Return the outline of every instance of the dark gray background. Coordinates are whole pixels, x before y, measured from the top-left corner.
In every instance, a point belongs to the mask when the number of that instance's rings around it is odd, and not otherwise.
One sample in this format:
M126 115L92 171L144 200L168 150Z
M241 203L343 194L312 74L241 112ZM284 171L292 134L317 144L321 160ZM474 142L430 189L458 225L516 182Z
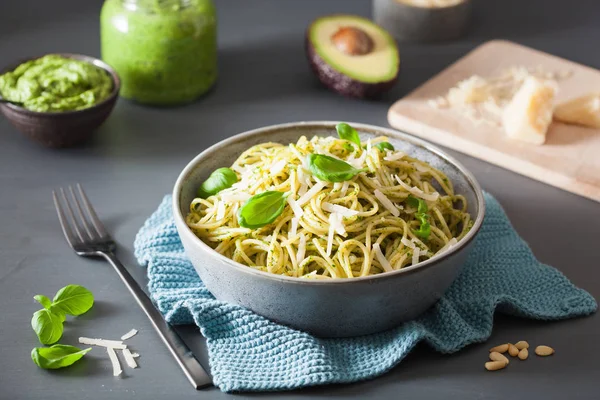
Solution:
M353 13L370 16L370 2L363 0L246 1L218 0L219 21L220 79L215 92L189 106L169 109L146 108L121 100L93 143L85 148L56 151L43 149L23 138L3 117L0 122L0 399L105 399L142 398L213 399L230 397L213 388L196 393L190 386L115 273L106 264L76 257L67 247L59 228L49 192L54 188L76 182L81 182L121 246L119 254L141 283L146 278L132 256L132 244L136 231L172 186L183 165L209 145L240 132L265 125L298 120L345 120L385 125L389 105L477 45L489 39L505 38L595 67L600 67L600 3L596 0L559 1L539 0L477 0L473 26L468 38L444 45L401 45L401 81L381 102L344 99L316 85L304 59L303 38L305 28L315 16L332 13ZM564 322L544 323L497 316L493 335L487 344L473 345L454 355L440 355L421 345L397 367L380 378L357 384L313 388L294 392L236 396L275 398L338 398L351 397L421 399L449 398L472 399L596 399L600 371L600 320L597 316ZM575 283L600 298L600 205L452 151L476 176L483 187L500 200L514 224L541 260L557 267ZM113 378L107 355L97 348L74 367L56 372L38 369L29 358L30 349L39 344L30 327L31 314L40 307L31 298L39 292L50 296L69 282L85 285L96 294L96 305L88 314L68 323L62 343L75 344L78 336L116 338L133 327L141 331L130 343L141 354L139 370L126 369L124 378ZM0 65L11 63L20 58L52 52L75 52L99 56L99 0L0 1ZM550 359L531 358L526 363L513 362L508 369L494 374L483 370L489 345L522 339L555 346L557 353ZM195 327L181 329L200 358L205 360L204 345Z

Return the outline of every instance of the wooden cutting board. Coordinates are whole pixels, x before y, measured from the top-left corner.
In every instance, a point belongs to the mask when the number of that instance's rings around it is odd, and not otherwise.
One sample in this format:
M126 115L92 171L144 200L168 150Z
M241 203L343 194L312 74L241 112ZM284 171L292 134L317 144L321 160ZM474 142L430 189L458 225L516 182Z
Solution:
M494 40L481 45L431 79L420 87L394 104L388 112L388 122L395 128L497 165L529 177L600 202L600 130L569 125L553 122L548 132L546 144L540 146L523 143L506 138L501 128L483 124L475 124L453 109L437 109L430 106L427 101L444 94L459 81L476 74L486 77L497 75L501 70L513 66L541 67L550 72L571 71L573 76L559 82L557 102L600 90L600 74L598 70L507 41Z

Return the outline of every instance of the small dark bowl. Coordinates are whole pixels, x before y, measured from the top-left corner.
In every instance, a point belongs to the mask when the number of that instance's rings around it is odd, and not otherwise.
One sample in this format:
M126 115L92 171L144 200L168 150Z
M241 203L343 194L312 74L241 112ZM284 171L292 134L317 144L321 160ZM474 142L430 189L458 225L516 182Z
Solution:
M468 28L471 17L472 5L472 0L464 0L456 4L444 7L436 7L430 8L411 5L395 0L373 0L372 7L374 21L392 34L400 42L432 43L455 40L464 35Z
M0 103L0 110L12 124L21 132L33 140L47 147L55 148L72 147L86 142L92 135L94 130L100 126L107 118L111 112L117 100L121 84L117 73L108 65L99 59L84 55L64 53L55 53L58 55L90 63L108 72L112 79L113 87L109 96L104 100L88 108L74 111L58 112L42 112L32 111L25 108L8 103ZM27 61L39 58L42 56L20 61L3 69L0 74L12 71L19 65Z

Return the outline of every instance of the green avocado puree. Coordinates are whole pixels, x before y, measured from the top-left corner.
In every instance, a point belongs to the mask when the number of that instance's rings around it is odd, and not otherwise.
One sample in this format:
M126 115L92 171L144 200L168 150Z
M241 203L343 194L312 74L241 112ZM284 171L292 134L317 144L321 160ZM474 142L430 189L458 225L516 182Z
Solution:
M90 107L107 98L111 92L113 86L112 79L106 71L90 63L57 55L48 55L43 57L23 63L13 71L0 75L0 93L6 99L14 102L23 103L23 107L33 111L42 112L60 112L78 110Z
M191 102L210 89L216 80L217 74L216 13L212 0L105 0L101 15L101 47L103 60L117 70L122 82L120 96L142 103L158 105L168 105Z

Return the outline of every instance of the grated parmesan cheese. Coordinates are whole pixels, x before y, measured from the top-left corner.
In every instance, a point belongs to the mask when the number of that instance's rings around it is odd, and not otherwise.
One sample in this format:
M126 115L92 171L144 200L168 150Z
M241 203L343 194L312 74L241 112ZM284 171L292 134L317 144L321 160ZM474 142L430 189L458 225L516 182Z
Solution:
M322 209L328 212L332 213L336 213L340 214L344 217L351 217L356 215L359 214L359 211L353 210L350 209L342 206L333 204L327 202L323 202L325 203L322 203Z
M341 188L340 193L340 197L345 197L347 192L348 191L350 182L345 180Z
M396 161L402 159L402 158L407 155L403 152L399 151L397 151L384 157L384 160L389 161Z
M300 234L300 238L298 247L298 251L296 255L297 263L299 264L303 261L305 257L306 247L306 237L304 233Z
M224 191L219 194L221 199L222 200L226 202L244 202L253 197L249 194L244 192L236 192L230 191L226 192Z
M107 340L95 338L79 337L78 341L82 344L91 345L110 348L123 350L128 347L122 343L124 341Z
M133 354L128 350L130 349L124 349L123 351L123 355L127 364L130 368L137 368L137 363L133 356Z
M419 247L415 247L413 251L412 260L412 265L416 265L419 261L420 252L420 248Z
M126 340L136 335L139 332L135 329L131 329L130 331L125 334L121 336L121 340Z
M113 376L118 376L122 373L122 369L120 363L116 354L113 348L109 347L107 347L107 351L112 365L113 371Z
M438 255L450 250L453 247L457 244L457 242L456 238L452 238L435 254Z
M222 220L225 216L226 211L225 207L225 203L223 201L219 201L218 203L217 210L216 219L218 220Z
M291 224L290 229L288 233L288 239L291 239L295 237L297 233L298 224L299 222L299 218L292 218L291 221L290 226Z
M390 211L393 216L397 217L401 214L399 210L388 197L379 190L375 188L374 193L376 197L388 211Z
M303 206L306 202L307 202L318 192L323 189L326 185L326 183L322 181L319 181L309 190L299 198L296 202L299 207Z
M385 256L382 252L378 243L374 243L373 246L373 250L378 261L386 272L394 271L391 265Z
M286 160L284 160L282 159L272 164L269 169L270 174L273 175L277 174L283 170L287 164Z
M297 219L301 218L304 212L303 210L291 196L288 196L286 200L290 206L294 213Z
M410 241L404 237L401 239L401 243L405 245L407 247L413 249L415 248L415 245L413 241Z
M334 238L334 234L336 229L336 218L334 213L329 214L329 227L326 252L327 256L330 256L332 251L332 247Z
M416 187L412 187L407 184L400 179L396 174L394 176L397 182L406 190L415 196L429 201L437 201L439 197L439 193L437 192L431 193L427 193L423 192L420 188Z

